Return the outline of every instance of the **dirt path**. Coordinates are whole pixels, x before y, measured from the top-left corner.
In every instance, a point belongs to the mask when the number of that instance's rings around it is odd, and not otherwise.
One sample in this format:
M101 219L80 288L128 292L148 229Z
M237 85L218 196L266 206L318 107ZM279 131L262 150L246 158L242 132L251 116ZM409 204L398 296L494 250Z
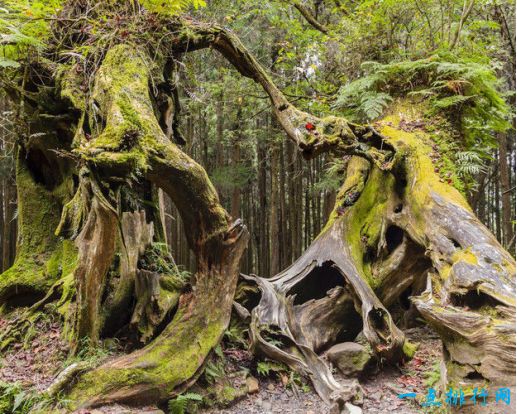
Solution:
M419 343L419 347L413 359L402 367L385 367L367 378L359 379L364 391L363 414L416 414L426 412L443 413L447 412L443 407L439 410L430 411L420 405L429 389L438 378L438 364L441 353L441 342L437 336L425 326L406 330L406 335L414 343ZM67 350L66 344L60 339L60 325L50 320L36 323L32 330L32 335L22 344L15 344L0 360L0 381L8 383L18 382L26 389L31 389L40 391L46 388L61 369L66 360ZM258 392L246 396L227 408L214 408L199 410L203 414L267 414L271 413L292 414L331 414L326 406L310 386L285 386L280 377L274 376L270 378L258 377L259 384ZM164 412L153 406L136 410L118 405L88 410L81 410L79 414L160 414ZM506 406L489 399L490 404L480 412L501 414L515 412L515 390L512 390L512 406ZM419 401L411 399L407 400L398 398L399 393L417 393ZM5 326L6 321L0 318L0 330ZM471 408L464 408L461 412L468 413L473 412Z
M431 371L439 359L441 352L441 343L436 335L426 328L416 328L406 332L410 340L421 343L412 361L402 367L384 368L374 375L360 381L365 393L362 409L364 413L379 414L389 413L398 414L414 414L422 412L421 408L412 401L401 400L397 397L397 393L415 392L423 394L428 390L425 384L426 377L425 373ZM205 414L264 414L271 413L294 414L329 414L329 409L311 388L305 393L300 391L296 394L291 390L283 386L281 381L260 380L259 392L250 396L225 409L211 409L201 411Z

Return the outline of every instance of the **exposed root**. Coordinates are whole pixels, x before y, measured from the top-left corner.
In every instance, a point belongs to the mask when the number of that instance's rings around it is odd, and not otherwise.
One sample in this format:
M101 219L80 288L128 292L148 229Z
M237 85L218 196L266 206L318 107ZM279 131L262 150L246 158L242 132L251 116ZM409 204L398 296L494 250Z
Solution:
M142 349L109 362L82 376L69 392L69 396L72 401L72 408L88 407L117 402L136 405L166 400L182 392L195 382L202 370L206 356L217 346L229 322L238 273L238 262L247 243L248 235L245 226L237 225L228 233L222 248L212 244L207 249L216 250L208 261L200 263L200 269L195 276L197 280L193 293L184 294L180 299L179 308L173 320L158 337L147 346ZM207 306L215 302L219 305L210 312L206 312Z

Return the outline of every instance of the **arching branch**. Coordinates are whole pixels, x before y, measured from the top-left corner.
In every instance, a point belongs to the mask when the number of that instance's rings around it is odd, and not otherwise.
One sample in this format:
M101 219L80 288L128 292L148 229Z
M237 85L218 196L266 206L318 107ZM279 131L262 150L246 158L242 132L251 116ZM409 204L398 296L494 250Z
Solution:
M300 13L310 25L322 33L327 34L329 29L324 25L320 23L308 8L299 1L295 0L292 4Z
M341 117L330 116L321 118L300 110L291 104L275 84L262 66L246 48L237 36L227 29L214 25L190 21L182 22L180 27L175 29L186 34L181 41L172 46L177 53L211 47L220 52L242 75L252 79L263 87L270 98L278 121L289 137L301 150L305 158L311 158L323 152L332 152L338 154L352 154L361 156L373 162L382 169L389 169L393 155L393 147L389 144L384 142L381 136L372 127L354 124Z

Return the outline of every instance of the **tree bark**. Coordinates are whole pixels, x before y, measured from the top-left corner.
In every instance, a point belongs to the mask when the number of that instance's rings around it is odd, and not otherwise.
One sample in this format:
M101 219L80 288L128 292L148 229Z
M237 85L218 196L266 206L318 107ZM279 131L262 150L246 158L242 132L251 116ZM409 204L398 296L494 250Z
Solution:
M270 232L270 239L271 241L270 248L271 266L270 271L273 273L277 273L280 269L280 242L279 238L280 234L279 229L279 219L278 214L280 210L279 199L279 149L277 144L273 143L271 147L271 169L270 206L269 204L270 212L269 216Z
M120 358L83 375L70 391L74 407L82 407L117 401L140 403L165 399L189 386L198 376L205 357L217 344L228 324L238 273L239 261L247 241L247 231L238 221L231 225L227 214L219 203L217 195L203 168L167 140L152 113L149 101L147 62L129 46L119 45L109 51L97 74L94 95L108 121L102 133L77 149L81 156L95 163L97 169L108 174L116 174L128 170L133 162L140 163L148 179L166 192L177 206L187 231L187 239L197 258L197 271L193 280L194 290L181 297L174 319L156 340L138 352ZM80 248L79 265L75 272L78 288L79 309L92 321L98 317L98 293L103 283L102 278L113 253L114 240L110 238L115 220L110 218L110 211L98 212L100 206L108 205L97 193L98 201L94 196L88 219L78 239ZM145 132L146 146L141 147L131 143L128 152L116 152L107 144L107 140L126 140L132 137L128 113L136 113L142 124L137 133ZM109 237L101 243L110 247L106 250L88 249L89 233L96 239ZM87 289L83 299L81 293L83 285L96 287L96 293ZM89 327L78 331L93 337L96 331ZM219 303L214 312L206 312L207 304ZM91 231L89 225L92 214L96 216L94 221L97 231ZM85 254L81 253L81 245L86 247ZM94 270L87 266L94 261ZM79 312L79 322L84 319ZM123 117L114 117L115 112ZM81 305L85 300L88 306Z
M362 332L379 358L396 362L411 355L411 349L387 309L409 286L426 284L425 290L411 299L419 311L443 338L446 364L444 376L449 383L512 382L515 373L514 260L477 219L459 192L440 180L428 155L432 150L432 138L422 130L406 132L403 125L416 116L410 101L395 109L376 127L356 125L337 117L318 118L292 106L234 34L219 27L175 19L170 25L182 34L170 44L174 54L211 47L219 51L244 75L258 82L268 94L280 125L307 159L323 152L354 156L330 217L320 234L292 266L270 279L253 278L262 291L261 303L252 311L251 335L256 349L310 375L321 398L341 408L346 400L361 400L357 381L336 382L318 353L345 336ZM77 85L80 75L77 67L67 68L57 85L63 99L73 106L75 136L64 143L55 136L26 141L20 148L17 161L20 249L16 262L0 279L0 303L10 305L39 300L29 311L39 310L57 295L62 313L70 316L74 341L87 335L94 342L101 330L100 310L115 309L116 290L129 291L119 283L104 302L102 293L113 269L126 268L124 280L138 295L130 312L132 324L147 337L152 336L146 328L155 325L159 278L155 271L135 265L135 259L150 241L149 230L133 203L131 186L158 187L170 196L181 217L190 249L194 253L196 270L189 284L173 291L179 296L171 321L155 339L136 352L112 360L64 384L73 409L111 403L145 404L163 401L186 390L201 374L206 356L217 346L229 321L242 256L249 236L240 220L231 221L204 169L167 138L159 123L151 87L154 73L163 73L163 66L149 58L147 49L121 43L108 49L93 76L93 88L88 101ZM310 197L299 173L296 183L295 206L309 208ZM305 229L298 227L296 252L311 235L311 213L307 212ZM265 168L259 178L260 209L267 211ZM130 213L141 229L130 236L124 213ZM268 243L266 231L260 237L261 254L266 257ZM266 162L266 147L259 147L259 163ZM258 224L267 229L266 214L261 215ZM117 250L127 256L116 265ZM66 156L58 156L55 150L66 150ZM281 338L282 346L269 339Z
M473 387L480 386L486 381L495 384L513 384L515 369L514 294L515 296L514 260L478 220L460 194L454 189L440 181L428 156L432 141L423 134L411 134L397 128L400 119L391 116L379 123L381 133L403 156L397 158L391 171L385 172L359 158L353 158L349 165L345 182L338 195L336 205L326 226L308 249L292 266L270 279L253 278L262 291L261 303L252 313L252 338L256 347L266 354L310 375L318 392L324 400L340 405L342 400L358 398L355 383L336 384L315 353L330 346L347 331L350 336L343 340L353 340L358 331L362 330L375 352L388 359L397 359L409 354L412 346L405 344L403 335L395 326L386 308L393 304L409 286L427 285L420 295L410 298L420 313L440 335L444 343L445 368L442 374L444 383ZM351 299L362 318L343 321L341 313ZM308 322L316 318L322 307L331 311L315 326ZM407 120L411 115L399 107L392 111ZM281 337L282 346L268 343L272 331L277 344Z

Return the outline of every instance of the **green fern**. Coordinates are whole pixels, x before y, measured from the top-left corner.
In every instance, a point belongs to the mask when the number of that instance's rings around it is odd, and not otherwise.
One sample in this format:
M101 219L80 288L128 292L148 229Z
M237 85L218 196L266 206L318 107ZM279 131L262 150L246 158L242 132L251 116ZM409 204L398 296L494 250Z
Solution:
M140 0L141 4L149 10L157 13L166 14L172 15L180 13L191 7L195 9L201 8L206 6L206 0Z
M432 109L460 122L464 138L466 149L480 145L487 146L495 145L495 132L502 132L509 128L510 111L503 95L499 91L499 81L492 67L482 64L461 59L449 53L441 53L426 59L383 64L376 62L365 62L362 66L365 76L342 87L339 92L333 108L343 111L346 116L364 121L372 120L379 116L389 103L392 97L403 95L421 96L428 101Z
M331 161L327 163L325 171L317 182L313 184L311 191L316 195L323 191L337 191L341 186L343 182L345 169L346 169L346 162L343 158L339 158L339 159Z
M448 96L444 98L440 99L437 99L433 101L433 105L435 108L444 109L451 107L453 107L466 102L473 99L475 97L471 96L458 95L454 95L452 96Z
M188 406L193 403L200 403L203 401L203 397L196 393L186 393L177 396L177 397L169 401L168 406L170 414L184 414L188 413Z
M288 370L287 366L281 363L274 362L269 360L264 360L266 361L261 361L257 363L257 367L256 370L258 375L264 376L268 376L271 374L269 373L278 372L287 372Z
M212 384L216 382L217 379L225 376L225 372L223 363L220 359L219 361L212 361L208 363L207 364L204 371L204 375L207 382Z
M433 366L431 370L425 373L424 375L426 378L424 382L424 384L428 387L432 387L440 380L441 376L440 363L436 362Z
M243 347L247 347L248 343L247 342L246 337L248 330L247 326L239 322L232 319L228 328L224 333L225 340L230 344L234 344L234 345Z
M366 119L370 121L378 117L382 114L384 110L392 100L392 98L389 94L380 92L381 93L374 93L371 92L363 94L359 108L366 118Z
M475 151L461 151L456 154L455 161L456 165L456 169L459 175L465 177L469 177L474 176L482 172L486 171L485 160L481 157L479 153Z

